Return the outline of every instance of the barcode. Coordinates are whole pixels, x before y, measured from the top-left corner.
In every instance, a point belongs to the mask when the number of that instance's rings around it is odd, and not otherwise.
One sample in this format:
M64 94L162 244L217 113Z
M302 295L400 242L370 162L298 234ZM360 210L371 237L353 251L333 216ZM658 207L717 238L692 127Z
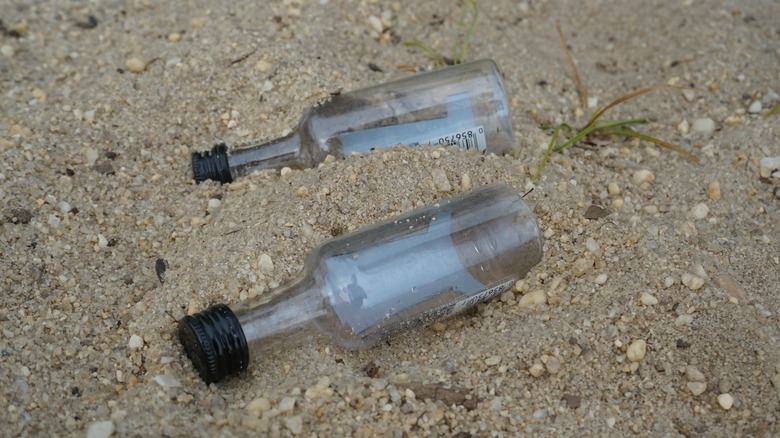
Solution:
M451 132L446 135L433 138L428 143L436 145L436 144L446 146L457 146L464 149L476 149L483 152L487 147L484 130L482 126L475 127L459 131Z

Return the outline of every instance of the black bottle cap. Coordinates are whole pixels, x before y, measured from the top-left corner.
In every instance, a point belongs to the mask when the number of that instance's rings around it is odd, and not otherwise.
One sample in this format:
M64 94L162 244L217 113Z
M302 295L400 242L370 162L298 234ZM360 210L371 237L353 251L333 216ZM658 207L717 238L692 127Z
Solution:
M249 351L245 336L237 318L230 308L223 304L218 304L198 313L186 316L179 321L178 330L178 335L186 353L204 381L208 384L219 381L228 376L242 371L247 368L249 360Z
M192 164L194 177L197 183L210 179L224 183L232 182L229 166L226 145L223 142L212 147L211 151L195 152L192 155Z

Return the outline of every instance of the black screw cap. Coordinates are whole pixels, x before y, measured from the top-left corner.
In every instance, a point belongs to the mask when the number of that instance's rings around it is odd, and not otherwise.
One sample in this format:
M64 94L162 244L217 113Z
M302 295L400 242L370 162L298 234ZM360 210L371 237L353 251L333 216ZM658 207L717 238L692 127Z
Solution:
M223 142L212 147L211 151L195 152L192 155L192 164L194 177L197 184L209 179L225 183L232 182L229 166L227 152L227 147Z
M249 351L245 336L237 318L230 308L223 304L218 304L196 314L186 316L179 321L178 330L178 335L186 353L204 381L208 384L220 381L226 377L246 369L249 362Z

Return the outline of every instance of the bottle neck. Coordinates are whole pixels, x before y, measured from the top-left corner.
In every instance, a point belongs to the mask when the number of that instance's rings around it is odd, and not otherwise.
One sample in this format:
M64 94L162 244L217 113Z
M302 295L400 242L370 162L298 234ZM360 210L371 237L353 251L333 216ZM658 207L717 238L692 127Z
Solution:
M231 175L234 180L239 177L244 176L256 171L286 167L295 168L302 168L305 164L300 162L301 148L301 137L297 129L286 136L253 147L235 150L228 157L228 161Z
M241 303L232 309L236 316L246 339L249 351L250 361L254 361L262 357L264 353L298 344L308 339L317 332L315 320L326 314L325 298L315 286L314 282L306 277L274 292L272 299L257 305Z

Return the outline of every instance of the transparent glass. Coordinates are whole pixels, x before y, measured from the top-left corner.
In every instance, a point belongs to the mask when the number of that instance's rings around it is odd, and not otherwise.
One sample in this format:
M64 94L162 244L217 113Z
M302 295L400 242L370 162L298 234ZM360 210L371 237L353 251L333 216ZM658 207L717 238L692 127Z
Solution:
M339 158L355 152L366 152L378 146L389 147L397 145L441 144L502 154L511 150L513 138L508 105L501 75L495 63L490 60L481 60L412 76L392 82L336 96L325 102L309 109L293 132L286 136L261 145L234 151L228 156L224 145L217 145L212 151L193 154L193 168L197 182L208 179L226 182L259 170L284 167L299 168L313 167L329 155Z
M531 209L513 189L504 185L492 185L467 193L325 242L310 254L298 279L272 294L270 299L244 302L229 306L219 305L181 320L179 335L188 354L207 382L216 381L229 374L245 369L247 364L277 349L308 341L316 334L325 335L340 347L351 349L369 346L398 332L431 323L436 320L462 311L507 290L542 259L542 242L538 225Z

